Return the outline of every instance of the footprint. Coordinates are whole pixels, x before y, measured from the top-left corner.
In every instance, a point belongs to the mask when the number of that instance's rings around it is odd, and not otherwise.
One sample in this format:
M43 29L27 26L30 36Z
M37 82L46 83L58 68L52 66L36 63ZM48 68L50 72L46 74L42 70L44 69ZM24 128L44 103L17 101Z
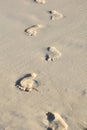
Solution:
M53 20L58 20L64 17L63 14L62 14L55 10L49 11L50 15L51 13L50 19Z
M45 4L47 2L44 0L33 0L36 2L40 4Z
M38 24L36 25L34 25L24 30L24 32L30 36L36 36L39 29L44 27L42 26L44 25Z
M47 54L45 56L45 60L48 61L54 61L61 56L61 52L60 52L54 47L47 47Z
M37 80L35 80L36 76L37 76L36 73L32 73L28 74L24 76L18 80L16 81L16 85L20 90L28 92L34 90L38 91L37 86L38 88L39 84Z
M46 113L47 118L49 125L48 123L48 127L47 130L67 130L68 126L62 117L57 113L48 112L49 113Z

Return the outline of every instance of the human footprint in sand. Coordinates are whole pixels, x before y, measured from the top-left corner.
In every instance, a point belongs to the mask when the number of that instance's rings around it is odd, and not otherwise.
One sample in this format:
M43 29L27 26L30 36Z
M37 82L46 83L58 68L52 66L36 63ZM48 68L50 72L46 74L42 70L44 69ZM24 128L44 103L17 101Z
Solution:
M48 112L49 113L46 113L47 118L49 125L48 123L48 127L47 130L67 130L68 126L62 117L57 113Z
M61 56L61 52L56 49L57 48L50 46L52 47L47 47L47 52L45 56L45 60L48 61L54 61Z
M37 86L38 88L39 84L37 80L35 80L35 79L37 75L36 73L31 73L29 74L28 74L21 78L16 82L16 85L20 90L28 92L34 90L38 91Z
M62 14L55 10L52 10L48 12L51 14L50 19L53 20L58 20L62 18L63 18L63 14Z
M43 25L39 24L35 25L34 25L26 29L25 28L25 33L29 35L30 36L36 36L39 29L43 28Z

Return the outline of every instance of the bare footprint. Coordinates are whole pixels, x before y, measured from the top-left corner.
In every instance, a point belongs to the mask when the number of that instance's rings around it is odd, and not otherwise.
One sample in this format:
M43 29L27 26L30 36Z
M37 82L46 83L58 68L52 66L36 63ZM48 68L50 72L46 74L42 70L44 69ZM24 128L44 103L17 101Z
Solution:
M33 0L36 2L40 4L45 4L47 2L44 0Z
M61 56L61 52L60 52L54 47L47 47L47 54L45 56L45 60L48 61L54 61Z
M36 36L39 29L43 28L43 25L39 24L35 25L34 25L24 30L24 32L30 36Z
M67 130L68 126L62 117L57 113L48 112L49 113L46 113L47 118L49 125L48 123L48 127L47 130Z
M28 92L34 90L38 91L37 86L38 88L39 84L37 80L35 80L36 76L37 76L36 73L32 73L28 74L24 76L18 80L16 81L16 85L20 90Z
M64 17L63 14L62 14L55 10L49 11L50 15L51 13L50 19L53 20L58 20Z

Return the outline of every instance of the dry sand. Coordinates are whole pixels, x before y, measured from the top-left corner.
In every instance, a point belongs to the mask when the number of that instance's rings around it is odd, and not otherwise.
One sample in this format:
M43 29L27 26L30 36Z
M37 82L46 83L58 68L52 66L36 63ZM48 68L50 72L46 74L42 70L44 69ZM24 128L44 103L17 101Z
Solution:
M68 130L87 130L87 0L63 0L65 1L57 0L46 0L46 4L41 4L37 3L33 0L0 0L0 130L35 130L33 129L42 130L47 130L48 124L46 114L48 112L55 112L59 113L68 126ZM31 72L37 73L36 79L40 84L38 91L27 92L21 91L15 86L16 81L22 77ZM52 62L48 62L45 60L46 50L48 46L53 46L57 48L62 54L60 58ZM40 29L35 37L27 36L24 31L26 28L39 24L44 25L44 28ZM56 20L51 20L48 12L52 10L56 10L61 13L64 17L60 19Z

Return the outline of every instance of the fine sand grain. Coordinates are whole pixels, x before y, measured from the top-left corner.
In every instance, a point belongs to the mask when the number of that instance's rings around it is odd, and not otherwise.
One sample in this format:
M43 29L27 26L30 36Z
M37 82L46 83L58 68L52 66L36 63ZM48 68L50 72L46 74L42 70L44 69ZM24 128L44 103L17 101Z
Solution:
M0 0L0 130L47 130L56 129L58 130L62 128L69 130L87 130L87 0L30 0ZM46 113L51 112L55 119L51 122L48 121ZM57 113L59 118L55 117L54 111ZM52 125L51 129L49 125ZM43 60L40 58L43 57ZM35 73L28 73L33 72Z

